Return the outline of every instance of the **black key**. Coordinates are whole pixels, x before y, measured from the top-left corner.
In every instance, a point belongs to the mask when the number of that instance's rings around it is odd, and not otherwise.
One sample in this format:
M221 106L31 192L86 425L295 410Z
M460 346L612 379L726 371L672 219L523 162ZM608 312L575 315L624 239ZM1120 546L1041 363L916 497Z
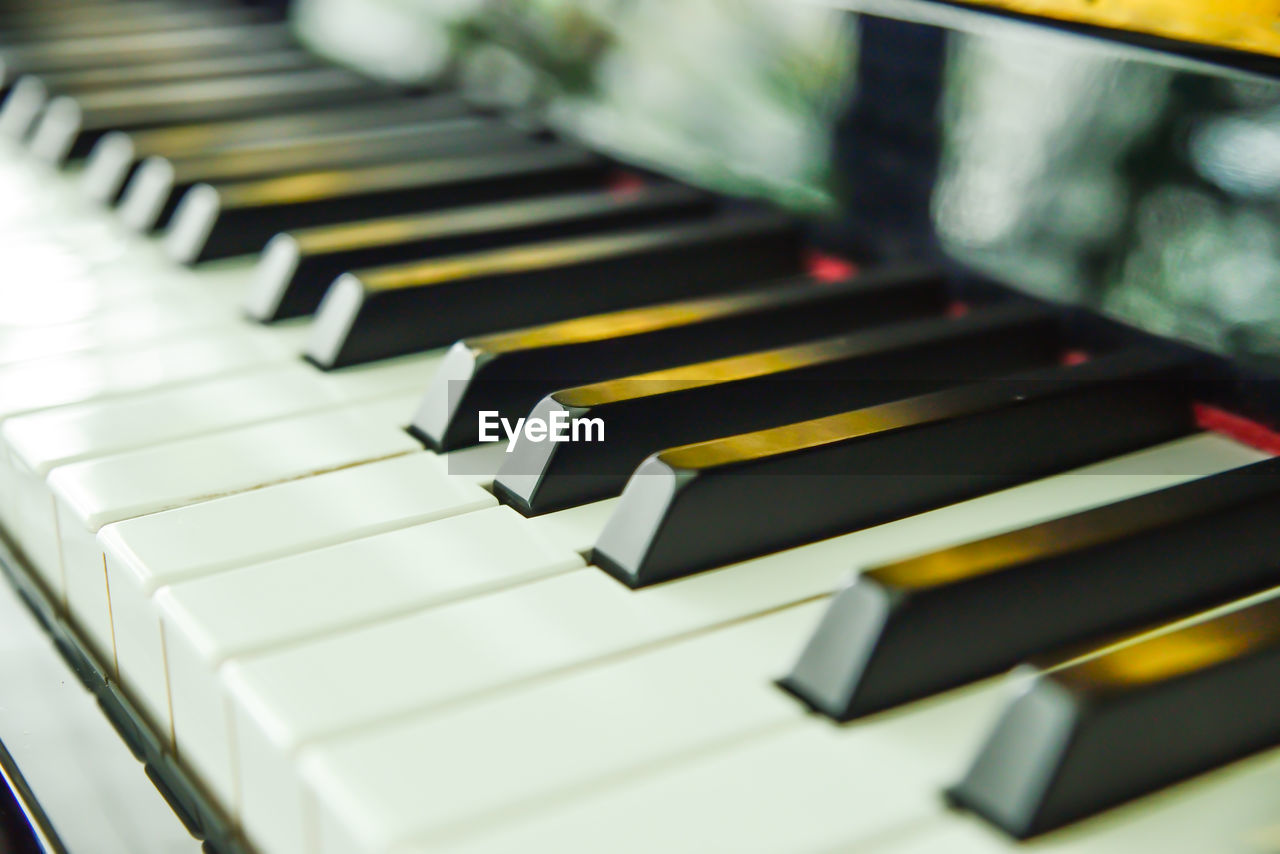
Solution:
M596 546L593 561L627 584L637 587L909 515L1177 437L1194 429L1183 360L1148 349L1102 357L1070 368L1056 368L948 390L819 419L663 451L647 459L634 474Z
M546 422L599 419L607 442L516 440L494 482L495 495L526 515L535 515L616 495L646 456L661 449L780 425L930 392L975 380L1053 364L1062 349L1054 316L1041 308L1011 305L952 319L942 318L913 321L844 336L615 379L554 392L535 407L529 418Z
M104 5L96 15L91 6L68 15L39 18L28 17L5 22L3 40L6 45L53 42L90 37L122 36L157 32L250 24L269 20L273 16L263 9L228 4L193 8L174 6L165 9L155 6L112 4L111 8Z
M485 409L513 419L525 414L545 395L557 389L619 376L806 340L910 318L942 314L947 306L947 293L941 273L929 267L868 272L851 281L818 284L806 277L755 290L688 300L585 317L471 339L455 344L437 371L409 430L438 452L452 450L478 443L478 413Z
M197 184L275 177L329 168L344 168L436 156L487 155L532 148L541 144L521 130L485 119L456 119L372 129L308 139L293 139L180 158L153 156L143 162L121 198L121 217L129 227L145 232L167 226L182 196Z
M774 277L798 271L801 261L798 234L790 222L776 216L736 215L712 220L518 246L344 275L335 282L320 307L306 357L327 369L444 346L462 337L624 307L660 302L681 294L716 292L738 287L758 277Z
M446 256L526 242L585 234L710 213L713 201L707 194L685 187L664 183L621 193L609 190L519 200L448 211L306 229L278 235L267 245L247 307L250 316L265 322L313 314L327 288L342 272L374 265Z
M838 594L783 685L817 710L844 721L1005 670L1020 661L1094 637L1166 619L1280 583L1280 538L1273 533L1280 516L1280 459L1273 459L1033 526L868 570Z
M197 185L182 199L165 240L172 258L187 264L260 251L273 235L287 229L470 204L493 200L571 190L602 183L607 166L600 158L574 147L548 144L529 151L477 157L431 158L388 164L303 173L253 181Z
M258 26L222 26L137 34L79 38L62 41L11 46L0 50L0 88L7 88L22 74L40 74L78 69L108 68L218 56L254 53L293 46L296 42L286 25L269 24Z
M227 77L320 67L325 61L306 51L296 48L283 48L250 54L208 57L107 68L79 69L46 73L38 78L54 94L77 93L218 77Z
M390 95L390 90L343 69L324 68L290 72L241 76L90 92L75 97L62 95L52 100L33 130L29 149L41 160L54 164L87 156L97 141L109 131L259 115L311 107L318 103L351 103Z
M143 65L127 65L113 68L65 71L42 75L25 75L18 80L0 107L0 135L13 140L25 139L52 94L73 94L97 90L218 77L223 77L314 68L321 62L303 50L285 49L255 54Z
M83 185L87 194L98 202L114 203L142 160L153 155L180 157L202 155L249 146L347 134L354 128L393 128L431 120L460 119L471 111L460 98L449 94L414 98L400 97L360 104L319 105L313 109L276 116L175 126L129 132L116 131L106 134L93 149L85 165Z
M1034 676L1007 708L961 783L947 792L950 798L1020 839L1037 835L1279 743L1280 737L1280 602L1272 598L1110 650ZM1216 571L1216 560L1201 565L1205 575Z

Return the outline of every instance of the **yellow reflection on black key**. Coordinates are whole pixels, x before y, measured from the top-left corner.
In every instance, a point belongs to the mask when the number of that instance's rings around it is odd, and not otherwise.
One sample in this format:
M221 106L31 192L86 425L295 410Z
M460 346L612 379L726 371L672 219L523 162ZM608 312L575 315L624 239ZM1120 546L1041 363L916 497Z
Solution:
M1280 513L1280 460L1273 459L1188 482L1050 521L866 570L836 595L801 656L782 683L814 708L843 721L1001 671L1029 658L1090 639L1113 634L1280 583L1280 540L1272 532Z
M1019 838L1040 834L1280 742L1280 601L1271 594L1196 622L1112 648L1035 676L1005 711L965 777L950 792L951 798ZM1216 569L1211 558L1202 565L1207 574Z
M545 241L455 257L370 270L340 278L322 302L307 356L318 365L330 368L443 346L465 336L670 299L678 295L723 291L752 282L757 277L769 278L798 272L802 263L798 231L788 219L770 214L726 216L556 241Z
M928 267L900 267L868 272L850 281L822 284L806 277L780 281L759 289L600 314L467 339L451 348L428 390L410 429L437 450L447 450L476 443L478 412L485 409L512 419L525 415L543 396L555 390L607 378L806 340L911 318L942 315L948 302L942 274Z
M1071 368L1057 368L957 388L798 423L662 451L648 459L634 474L595 548L595 562L630 585L648 584L907 515L1183 435L1193 428L1183 360L1156 351L1136 350L1108 356Z

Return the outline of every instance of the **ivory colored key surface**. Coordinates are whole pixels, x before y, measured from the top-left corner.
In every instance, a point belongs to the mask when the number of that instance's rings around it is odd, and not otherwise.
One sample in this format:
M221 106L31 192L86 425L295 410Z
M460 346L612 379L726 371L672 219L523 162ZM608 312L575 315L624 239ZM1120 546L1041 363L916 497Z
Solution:
M300 767L314 805L307 811L320 852L349 854L385 852L408 840L484 827L494 814L543 809L601 785L681 758L684 754L758 738L762 731L799 720L795 703L770 684L796 640L820 614L820 603L811 602L705 635L658 647L634 657L567 674L480 702L334 739L307 751ZM266 837L259 841L264 850L274 850Z
M847 729L802 718L739 744L732 743L691 756L685 762L663 765L586 790L572 802L510 813L467 838L429 836L394 848L395 854L424 854L446 850L453 854L585 854L604 850L616 854L705 854L708 850L747 854L832 854L836 852L876 852L876 843L913 833L924 823L940 819L944 808L937 790L967 758L973 740L1003 695L998 684L989 683Z
M1206 434L1116 460L1127 476L1099 477L1109 471L1105 463L891 523L674 582L629 592L594 567L535 583L225 665L222 673L235 713L234 729L245 823L276 841L301 834L293 758L301 747L329 736L371 728L380 719L433 714L433 710L592 661L827 593L854 567L1017 527L1166 485L1194 471L1214 472L1256 459L1257 453L1228 440ZM449 650L448 654L430 656L427 650ZM796 636L793 653L804 640Z
M185 382L289 358L292 354L269 336L246 328L233 328L198 332L139 346L119 346L82 354L27 361L0 367L0 419L37 410Z
M41 477L56 467L90 458L241 425L345 405L394 394L416 392L438 361L434 353L324 374L300 362L273 363L253 370L151 392L67 406L11 418L3 424L4 443L16 460Z
M704 616L766 585L844 576L849 568L966 539L977 533L993 533L1167 485L1196 471L1213 472L1258 458L1257 452L1213 435L1200 435L1112 461L890 524L765 557L711 574L719 578L713 589L679 583L658 586L672 602L682 602L692 616ZM290 697L277 704L255 690L251 704L237 704L236 733L241 737L244 822L277 842L295 840L301 833L288 784L295 772L272 761L271 749L261 742L261 729L246 729L248 717L261 716L272 737L282 740L300 736L317 721L298 718L302 697ZM535 651L520 643L493 647L503 637L544 638L549 634L563 646L565 622L548 622L554 629L529 625L530 620L546 618L512 607L511 618L501 627L457 617L470 636L492 639L482 652L487 666L526 667ZM465 681L467 667L480 666L454 654L439 660L419 655L411 667L424 680L443 678ZM233 697L244 697L244 683L238 667L249 673L284 672L260 665L288 654L248 659L225 667ZM310 664L333 677L335 657L344 656L343 641L339 638L311 645L318 654ZM486 597L434 612L463 612L483 608ZM358 702L373 705L369 692L383 690L371 685L356 692ZM440 712L427 707L405 719L427 721ZM589 607L584 598L571 612L573 620L580 620ZM620 597L624 607L643 608L642 599ZM803 639L803 632L792 637L786 651L794 653ZM515 599L542 585L509 591L507 599ZM367 727L350 720L340 731L360 732ZM366 639L370 632L356 632L351 638ZM536 526L557 515L529 521ZM781 675L781 665L764 679ZM286 695L301 688L282 686ZM420 639L421 649L436 647ZM388 662L390 668L409 666ZM1113 469L1126 474L1108 476ZM247 740L246 731L258 734Z
M395 425L397 414L410 412L417 395L397 395L371 403L364 403L325 413L295 417L174 442L56 468L48 478L54 506L67 607L96 649L109 659L111 652L111 636L101 631L108 607L102 550L95 535L103 525L343 467L418 451L420 446Z
M435 359L428 356L378 364L355 370L324 374L299 362L268 365L255 370L145 393L55 408L11 419L2 426L3 457L0 461L0 514L17 537L30 544L53 541L51 495L45 481L49 472L58 466L266 421L347 406L354 403L419 390Z
M96 613L98 634L114 637L115 658L122 680L169 733L169 715L159 616L152 604L152 595L164 586L427 521L441 516L492 507L495 503L490 494L463 479L449 477L441 460L431 453L414 453L304 478L105 526L97 537L105 559L111 610ZM360 578L364 568L355 568L353 577Z
M234 805L233 771L224 736L229 723L217 671L225 660L278 648L346 629L583 567L581 556L542 537L511 509L495 507L214 575L161 589L154 600L163 617L165 653L177 751L195 766L225 804Z
M219 325L228 326L236 320L218 304L202 298L200 294L164 293L125 302L87 318L69 323L29 327L11 326L0 331L0 366L33 359L68 355L76 352L114 346L189 333L193 329Z

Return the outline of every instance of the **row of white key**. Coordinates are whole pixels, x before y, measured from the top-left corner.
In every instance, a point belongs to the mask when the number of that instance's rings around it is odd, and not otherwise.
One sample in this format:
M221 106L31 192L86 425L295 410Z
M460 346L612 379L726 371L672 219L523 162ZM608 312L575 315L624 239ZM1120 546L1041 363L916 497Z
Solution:
M322 626L305 615L294 616L288 605L312 568L333 581L332 587L306 589L307 610L338 609L346 598L378 599L359 576L323 569L365 550L383 555L393 574L427 572L421 551L409 548L392 564L397 534L383 534L344 546L178 584L160 592L167 650L178 650L177 633L197 638L169 672L178 749L204 750L226 738L226 771L239 777L220 795L234 803L251 837L272 852L311 851L297 764L303 753L336 740L378 730L380 724L467 709L475 702L583 668L604 667L613 659L822 597L836 587L852 566L959 541L1167 485L1190 476L1159 474L1163 471L1215 471L1254 460L1258 454L1216 437L1197 437L1140 455L1153 474L1104 477L1106 466L1045 481L898 522L641 591L629 591L592 566L530 583L516 575L509 589L400 616L396 600L404 583L391 585L380 606L363 614L367 627L316 638ZM255 629L257 641L270 637L272 646L236 656L238 640L255 632L236 603L266 597L271 603L260 612L277 625ZM617 707L610 716L620 739L643 725L644 708L633 718ZM220 664L222 708L214 707L198 682L210 680L209 664ZM754 681L772 698L773 661L761 661ZM564 762L583 761L600 753L564 746ZM228 715L218 727L209 727L211 710ZM441 770L426 752L420 765ZM789 641L792 650L802 641L802 632ZM200 726L184 739L186 723ZM476 566L477 576L497 571ZM524 794L545 796L540 786ZM701 678L718 678L714 667ZM1132 473L1135 459L1121 463Z

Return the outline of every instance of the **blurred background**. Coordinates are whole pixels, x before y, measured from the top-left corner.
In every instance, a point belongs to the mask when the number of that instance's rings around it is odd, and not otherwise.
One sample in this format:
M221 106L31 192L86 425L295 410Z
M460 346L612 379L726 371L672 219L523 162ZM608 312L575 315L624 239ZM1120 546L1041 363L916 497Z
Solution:
M510 109L525 109L601 147L718 189L767 197L813 216L823 240L863 261L944 256L1042 296L1097 308L1115 317L1232 355L1269 362L1280 360L1280 86L1273 75L1227 69L1212 79L1195 71L1205 52L1164 53L1012 22L954 34L796 0L300 0L296 18L302 36L316 49L385 77L404 80L460 79L474 98Z

